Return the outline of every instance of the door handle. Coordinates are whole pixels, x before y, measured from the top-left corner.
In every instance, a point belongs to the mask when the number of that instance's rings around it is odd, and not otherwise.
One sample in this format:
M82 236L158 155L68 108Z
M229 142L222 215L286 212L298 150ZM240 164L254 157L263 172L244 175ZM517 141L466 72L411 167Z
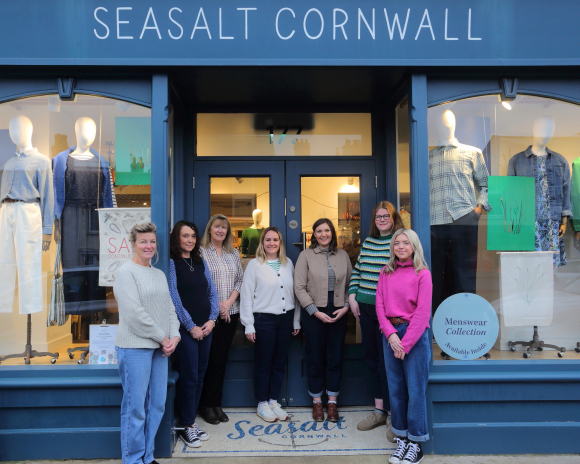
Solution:
M293 245L300 247L304 246L303 245L303 243L301 242L294 242Z

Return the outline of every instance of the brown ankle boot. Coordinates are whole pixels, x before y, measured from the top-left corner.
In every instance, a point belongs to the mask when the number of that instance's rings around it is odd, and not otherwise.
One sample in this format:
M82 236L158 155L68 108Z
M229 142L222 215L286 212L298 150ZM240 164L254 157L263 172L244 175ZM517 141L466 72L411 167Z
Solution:
M323 407L321 402L315 402L317 403L313 403L312 416L313 419L318 422L321 422L325 420L324 414Z
M328 421L333 422L338 422L339 420L339 414L338 412L336 403L328 403L327 406L327 415Z

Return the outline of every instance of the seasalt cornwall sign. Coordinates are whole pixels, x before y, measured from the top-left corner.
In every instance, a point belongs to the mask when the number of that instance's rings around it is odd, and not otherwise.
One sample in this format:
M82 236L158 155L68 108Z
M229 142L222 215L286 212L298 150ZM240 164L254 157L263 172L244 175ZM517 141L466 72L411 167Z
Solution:
M320 65L343 64L450 65L552 63L572 64L580 59L580 9L576 0L561 0L548 5L542 0L408 0L404 2L397 0L290 0L286 1L254 0L121 0L114 2L107 0L23 0L16 2L0 1L0 64L44 64L176 65L313 64ZM22 23L13 19L27 17L26 34L22 34ZM547 30L550 34L530 34L529 30Z
M499 322L496 312L488 301L477 295L469 293L460 293L447 298L437 309L433 321L433 333L438 346L448 355L457 359L466 360L476 359L488 353L497 339L499 331Z

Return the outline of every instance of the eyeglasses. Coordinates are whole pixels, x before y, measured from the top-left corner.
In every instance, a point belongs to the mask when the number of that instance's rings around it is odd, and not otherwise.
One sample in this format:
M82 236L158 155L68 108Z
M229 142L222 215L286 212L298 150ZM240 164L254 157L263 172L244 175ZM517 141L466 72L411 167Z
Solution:
M380 221L382 220L387 221L392 217L388 214L384 215L376 215L375 217L375 221Z

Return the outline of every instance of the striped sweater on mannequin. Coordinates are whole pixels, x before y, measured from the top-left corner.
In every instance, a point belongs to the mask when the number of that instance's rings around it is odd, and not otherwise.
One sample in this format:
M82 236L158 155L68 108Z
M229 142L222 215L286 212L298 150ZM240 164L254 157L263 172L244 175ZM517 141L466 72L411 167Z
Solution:
M392 234L376 237L367 237L361 247L360 253L352 272L349 287L349 295L355 294L357 302L375 305L377 285L381 269L385 266L390 257L390 245Z

